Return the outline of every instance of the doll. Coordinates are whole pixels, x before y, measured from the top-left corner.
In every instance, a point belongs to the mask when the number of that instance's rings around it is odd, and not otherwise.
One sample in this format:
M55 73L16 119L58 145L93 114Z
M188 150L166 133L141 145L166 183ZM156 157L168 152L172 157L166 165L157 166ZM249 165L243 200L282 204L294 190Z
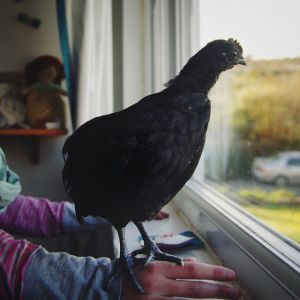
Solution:
M48 55L44 55L38 57L25 66L25 75L27 82L27 87L22 90L23 94L26 98L27 110L27 120L31 128L45 128L47 122L57 122L59 128L64 128L65 126L64 122L65 118L65 109L64 102L61 96L66 96L67 94L65 90L61 89L60 84L64 77L64 71L62 63L56 57Z
M1 95L0 92L0 128L26 128L25 120L25 116L26 112L24 103L18 87L16 84L2 84L2 88L5 92Z

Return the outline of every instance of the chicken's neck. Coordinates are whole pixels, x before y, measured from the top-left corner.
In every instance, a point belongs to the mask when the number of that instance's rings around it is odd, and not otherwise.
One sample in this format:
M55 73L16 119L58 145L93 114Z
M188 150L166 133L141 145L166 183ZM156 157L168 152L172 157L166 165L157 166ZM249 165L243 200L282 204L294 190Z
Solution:
M220 74L218 73L206 72L208 73L201 73L195 78L196 84L196 89L201 92L206 93L208 93L210 90L214 85L218 79L218 78Z
M175 86L181 90L185 92L195 92L208 93L212 87L213 87L217 80L220 74L219 72L206 72L204 71L196 75L188 73L184 74L180 74L180 75L176 77L171 81L169 86Z

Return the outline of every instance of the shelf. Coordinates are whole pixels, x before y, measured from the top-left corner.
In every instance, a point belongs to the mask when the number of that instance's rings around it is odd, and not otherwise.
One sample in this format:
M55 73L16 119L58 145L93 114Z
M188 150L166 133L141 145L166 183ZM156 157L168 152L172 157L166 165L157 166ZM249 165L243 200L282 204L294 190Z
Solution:
M11 136L57 136L61 136L66 134L67 132L67 130L63 129L0 129L0 135Z
M39 162L39 154L40 142L41 138L46 137L50 137L61 136L66 135L68 131L65 129L0 129L0 137L18 138L22 139L22 140L26 138L26 146L27 144L29 154L31 158L31 162L34 164L38 164Z

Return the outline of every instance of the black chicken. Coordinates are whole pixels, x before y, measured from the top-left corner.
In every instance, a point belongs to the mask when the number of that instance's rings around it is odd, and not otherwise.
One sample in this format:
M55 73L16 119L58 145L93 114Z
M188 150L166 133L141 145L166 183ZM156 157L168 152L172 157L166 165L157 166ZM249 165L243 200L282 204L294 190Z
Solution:
M117 230L119 235L121 249L119 270L125 270L138 291L143 292L142 288L138 282L133 271L133 266L138 254L142 253L146 255L145 262L147 263L154 259L171 261L182 265L182 259L162 252L147 234L141 222L148 220L170 201L191 177L199 161L204 145L206 132L210 115L210 102L208 98L208 93L217 80L220 73L238 64L245 65L241 47L238 42L232 39L212 41L192 57L177 76L166 84L166 89L158 93L149 95L130 107L121 111L92 119L81 126L68 138L63 147L63 154L65 161L63 172L63 180L71 198L75 203L77 217L80 221L87 215L100 216L110 221ZM139 230L144 240L144 248L132 254L128 253L125 240L125 226L132 220Z

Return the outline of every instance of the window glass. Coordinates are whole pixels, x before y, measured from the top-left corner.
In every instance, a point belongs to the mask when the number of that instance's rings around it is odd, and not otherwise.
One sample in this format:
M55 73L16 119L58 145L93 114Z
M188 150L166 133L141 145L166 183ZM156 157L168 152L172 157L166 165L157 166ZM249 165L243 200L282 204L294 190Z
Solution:
M300 158L298 159L289 159L288 164L288 166L292 166L299 167L300 168ZM300 169L299 170L300 173Z
M295 242L300 244L300 100L300 0L221 0L200 0L200 41L202 47L211 40L222 38L227 39L231 37L238 40L243 47L247 66L238 66L222 74L210 94L212 105L212 114L209 126L206 145L201 161L205 181L238 203L251 213Z

